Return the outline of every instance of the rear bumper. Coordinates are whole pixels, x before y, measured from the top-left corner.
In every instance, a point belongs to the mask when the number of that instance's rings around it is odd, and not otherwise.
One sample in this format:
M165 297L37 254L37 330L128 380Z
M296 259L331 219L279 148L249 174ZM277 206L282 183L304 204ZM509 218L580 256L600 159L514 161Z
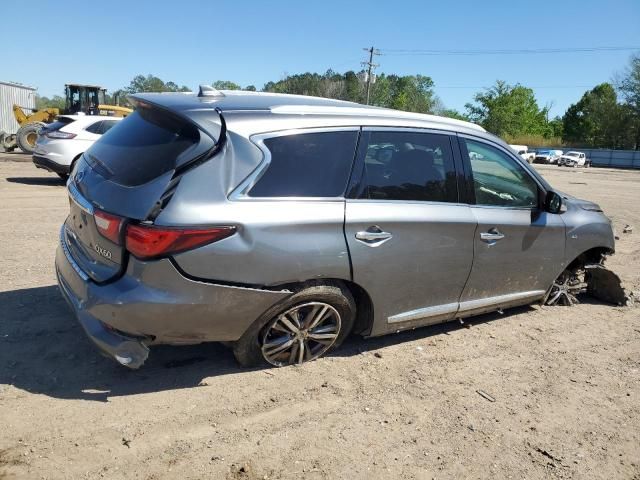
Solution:
M136 368L142 365L148 354L147 346L154 343L189 344L211 341L236 341L262 313L279 301L292 294L288 291L276 291L212 284L188 279L181 275L168 259L147 262L143 262L131 257L128 262L128 269L122 277L108 284L98 285L83 272L72 257L61 234L56 257L56 271L60 290L89 337L103 352L129 367ZM122 362L122 358L129 359L129 363Z
M69 165L65 165L57 163L50 159L40 155L35 154L32 156L32 160L36 167L48 170L48 171L59 174L69 174L70 169Z

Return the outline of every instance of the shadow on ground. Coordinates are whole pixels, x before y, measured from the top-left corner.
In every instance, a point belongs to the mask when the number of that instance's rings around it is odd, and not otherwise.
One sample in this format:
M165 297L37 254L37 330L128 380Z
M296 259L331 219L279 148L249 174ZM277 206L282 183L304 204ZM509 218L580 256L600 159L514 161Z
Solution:
M26 185L41 186L66 186L66 181L57 176L51 177L9 177L5 180L11 183L18 183Z
M237 364L230 349L218 343L210 343L191 346L157 346L152 348L148 361L140 370L131 371L100 355L85 335L55 286L48 286L0 292L0 303L3 313L0 323L0 384L9 384L23 390L57 398L108 401L109 397L194 387L198 386L204 378L229 374L242 374L248 372ZM349 356L403 342L444 334L465 327L456 322L452 322L373 339L351 338L333 355ZM510 316L527 311L528 307L511 310L504 315L492 314L478 317L471 323L476 324Z

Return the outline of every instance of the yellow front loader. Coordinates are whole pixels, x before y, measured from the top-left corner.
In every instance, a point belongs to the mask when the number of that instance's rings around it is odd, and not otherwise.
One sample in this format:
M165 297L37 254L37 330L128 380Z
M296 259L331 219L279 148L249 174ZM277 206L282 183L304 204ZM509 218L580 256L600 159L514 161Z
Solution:
M108 105L105 101L106 89L96 85L69 84L65 86L65 108L62 113L68 115L76 114L95 115L103 115L123 117L134 111L132 109L116 105ZM25 113L24 109L18 105L13 105L14 116L20 127L15 135L7 135L0 138L0 146L9 152L18 147L25 153L33 153L40 129L48 123L52 123L61 112L58 108L47 108L39 110L35 110L30 114Z

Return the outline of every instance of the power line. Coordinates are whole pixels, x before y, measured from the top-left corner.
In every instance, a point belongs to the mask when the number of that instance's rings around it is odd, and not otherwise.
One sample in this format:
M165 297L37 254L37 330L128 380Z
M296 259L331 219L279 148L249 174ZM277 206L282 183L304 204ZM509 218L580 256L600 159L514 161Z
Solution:
M604 46L602 47L586 47L564 48L548 48L526 49L508 49L486 50L438 50L416 49L383 49L379 54L392 56L411 55L423 55L428 56L451 55L465 55L469 56L484 55L516 55L539 54L574 53L584 53L601 52L624 51L640 50L640 46Z
M370 95L370 89L372 81L373 70L380 65L373 63L373 59L374 55L380 55L380 51L376 49L373 46L369 48L362 48L369 53L369 57L368 61L360 62L363 66L367 67L366 88L366 104L369 105Z

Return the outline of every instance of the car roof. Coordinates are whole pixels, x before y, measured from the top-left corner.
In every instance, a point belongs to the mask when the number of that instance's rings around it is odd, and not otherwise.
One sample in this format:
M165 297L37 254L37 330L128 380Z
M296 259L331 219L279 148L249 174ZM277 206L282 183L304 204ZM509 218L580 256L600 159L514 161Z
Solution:
M450 118L364 105L352 102L311 96L257 92L223 90L207 96L199 96L194 93L145 93L135 94L128 97L135 103L146 103L156 105L192 117L198 112L211 111L218 107L224 114L237 114L238 119L264 119L265 115L290 119L295 116L299 121L303 116L308 127L318 123L341 125L346 124L394 124L427 128L443 128L485 132L483 128L472 123ZM315 118L317 122L310 121Z

